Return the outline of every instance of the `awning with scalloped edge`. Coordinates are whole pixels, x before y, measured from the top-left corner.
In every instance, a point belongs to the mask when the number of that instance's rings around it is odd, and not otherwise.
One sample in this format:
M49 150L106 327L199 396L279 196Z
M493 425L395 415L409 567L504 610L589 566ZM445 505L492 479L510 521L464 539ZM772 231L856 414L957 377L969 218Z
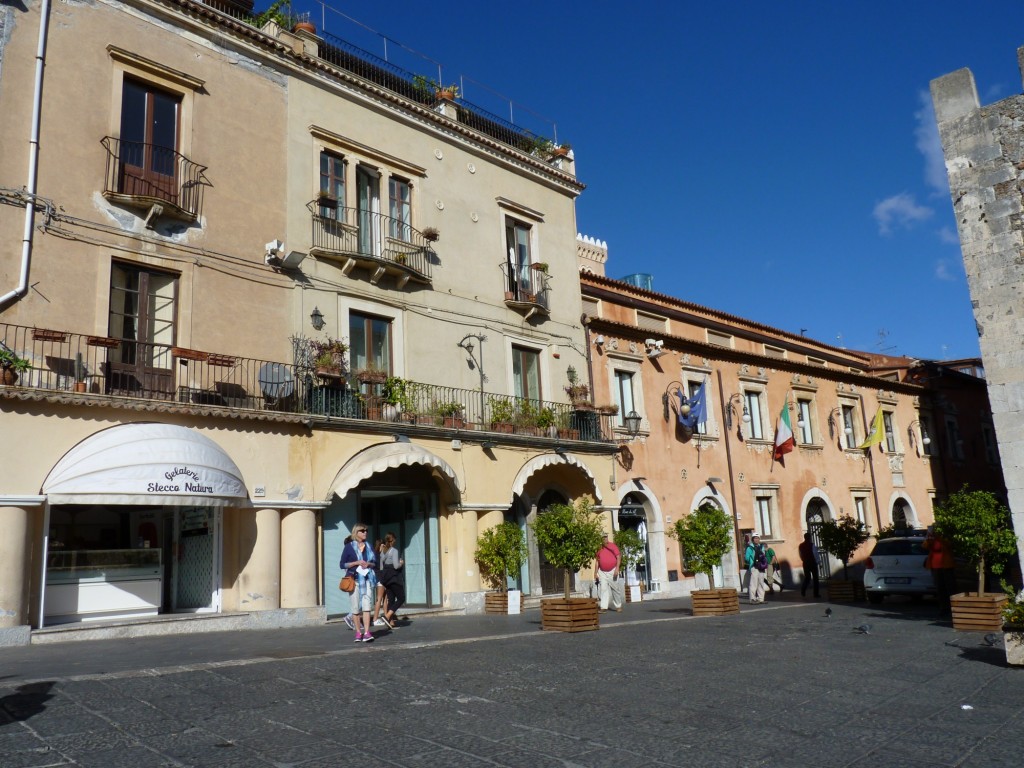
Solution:
M575 467L582 471L590 481L596 503L601 505L602 499L594 477L589 468L578 458L572 454L567 453L562 455L555 453L539 455L526 462L519 472L513 484L512 491L514 495L522 494L529 479L536 472L549 466L560 465L567 465Z
M363 481L385 470L402 466L421 465L433 468L434 472L448 482L457 499L459 492L459 482L455 471L447 462L421 446L407 442L393 442L371 446L352 457L341 469L331 485L328 499L333 495L343 498Z

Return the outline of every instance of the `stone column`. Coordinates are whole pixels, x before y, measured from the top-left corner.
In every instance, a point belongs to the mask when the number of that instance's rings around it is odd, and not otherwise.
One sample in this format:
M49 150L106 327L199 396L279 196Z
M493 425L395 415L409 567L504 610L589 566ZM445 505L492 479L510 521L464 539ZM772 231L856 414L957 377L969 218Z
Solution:
M254 510L243 510L240 522L238 559L240 572L238 577L239 609L253 611L276 609L280 607L281 537L281 513L275 509L259 508Z
M298 509L285 512L282 518L281 529L281 599L280 604L282 608L292 608L315 607L317 603L317 570L316 513L310 509Z
M0 630L24 625L28 622L29 608L29 586L31 579L27 570L31 562L29 541L30 515L28 508L5 506L0 508Z

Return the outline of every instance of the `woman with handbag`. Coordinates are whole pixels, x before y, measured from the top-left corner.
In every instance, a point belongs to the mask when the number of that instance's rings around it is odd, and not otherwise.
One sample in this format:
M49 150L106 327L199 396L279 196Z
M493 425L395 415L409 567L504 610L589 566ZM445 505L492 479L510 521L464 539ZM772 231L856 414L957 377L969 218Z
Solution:
M376 577L374 567L376 556L371 546L367 543L368 529L365 524L357 523L352 530L353 540L345 546L341 558L340 567L346 571L346 578L353 578L354 582L351 594L351 610L355 627L355 642L370 642L374 640L371 630L370 613L373 607L376 590Z

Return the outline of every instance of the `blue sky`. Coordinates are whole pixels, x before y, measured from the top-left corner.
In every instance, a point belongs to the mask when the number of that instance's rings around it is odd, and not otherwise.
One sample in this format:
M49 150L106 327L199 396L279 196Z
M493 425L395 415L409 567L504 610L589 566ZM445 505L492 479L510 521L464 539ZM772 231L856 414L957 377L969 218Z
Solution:
M655 290L839 346L933 359L977 356L979 347L928 90L930 80L965 66L972 69L983 105L1023 90L1015 50L1024 43L1021 2L988 0L970 14L962 0L892 0L888 2L576 2L521 0L511 4L462 0L349 5L335 0L323 15L316 0L293 0L323 29L414 71L462 84L464 98L507 118L510 100L516 121L574 146L578 177L588 186L577 202L577 230L609 244L608 275L651 272Z

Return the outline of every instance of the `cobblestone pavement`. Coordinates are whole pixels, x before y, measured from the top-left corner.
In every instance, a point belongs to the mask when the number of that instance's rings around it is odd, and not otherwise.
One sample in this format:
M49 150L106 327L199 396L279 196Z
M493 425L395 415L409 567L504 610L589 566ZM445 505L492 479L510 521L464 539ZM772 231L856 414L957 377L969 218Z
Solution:
M934 605L892 601L881 606L831 604L787 598L744 609L740 617L692 618L687 599L648 601L602 617L602 630L572 635L539 631L539 611L513 616L420 617L369 644L356 644L340 622L314 628L69 643L0 649L0 767L72 766L148 768L158 766L353 768L392 766L567 768L652 768L659 766L907 767L946 766L1021 768L1024 758L1024 668L1007 668L1001 642L990 648L980 634L956 632L934 617Z

